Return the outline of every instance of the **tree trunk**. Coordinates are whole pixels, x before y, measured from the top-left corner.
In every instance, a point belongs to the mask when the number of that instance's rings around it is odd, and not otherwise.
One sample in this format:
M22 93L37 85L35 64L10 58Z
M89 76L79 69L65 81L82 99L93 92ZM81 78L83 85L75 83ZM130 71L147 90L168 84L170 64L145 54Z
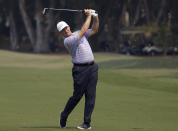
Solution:
M147 0L143 0L145 8L146 14L145 13L146 16L147 24L150 24L150 14L149 10L148 1Z
M82 22L83 18L83 15L81 14L76 15L74 16L74 20L75 30L78 29L80 29L82 27L83 21ZM73 4L75 9L82 7L83 4L84 6L84 2L87 2L85 1L72 1L72 5Z
M47 32L46 33L44 28L45 28L43 25L43 20L44 22L43 17L41 12L42 10L41 4L42 5L40 0L36 0L35 3L36 1L35 5L36 3L36 12L35 16L36 24L36 45L34 51L36 53L45 53L49 52L49 48L48 41L45 41L46 37L45 39L45 35Z
M100 21L100 31L99 29L98 34L103 31L104 27L107 22L108 18L109 20L109 14L110 16L111 9L114 3L116 3L117 0L113 1L115 2L111 1L110 0L107 7L108 8L104 10L107 10L103 17L102 21Z
M42 5L40 1L38 1L40 0L36 1L36 22L37 28L36 32L37 40L35 50L36 53L46 53L50 52L49 45L49 40L51 32L51 31L53 28L55 23L54 19L54 15L53 15L52 11L49 11L46 15L47 20L46 18L46 24L43 23L43 21L45 21L43 18L42 14L41 13L42 8L41 5ZM55 1L50 1L50 6L51 8L55 6ZM46 26L46 30L45 28Z
M56 25L55 27L55 23L54 19L55 21L54 15L51 10L50 12L49 10L49 13L47 15L47 21L46 21L47 23L47 27L44 34L44 45L46 45L49 51L49 47L50 35L52 31L52 29L55 29ZM50 7L54 7L56 3L54 0L51 0L50 3Z
M135 13L135 17L132 25L136 25L139 19L140 13L140 9L142 8L140 8L142 0L139 0L137 5Z
M25 8L25 1L23 0L19 0L19 4L20 12L22 16L25 26L25 28L29 37L31 43L33 48L35 47L36 41L35 32L33 28L32 23L30 20L29 16L28 16L26 11Z
M100 20L98 33L92 37L91 41L93 41L90 43L94 43L94 48L95 46L94 50L97 51L99 50L97 49L99 49L101 45L100 45L102 41L106 41L111 34L107 34L109 33L105 31L105 27L109 25L109 22L111 15L110 16L112 7L116 2L118 0L110 0L112 1L108 1L101 3L104 5L101 5L99 10L103 10L103 13L102 11L100 15L99 13L99 16ZM104 11L103 9L104 7Z
M120 49L120 45L123 43L122 40L122 36L120 32L121 28L121 24L114 23L116 24L114 25L118 25L117 26L114 32L115 32L113 35L113 36L115 40L114 44L115 46L115 51L118 53ZM126 24L125 17L125 13L127 10L128 1L127 0L123 0L122 3L122 7L121 5L122 8L120 12L121 12L120 15L117 15L119 16L115 18L117 18L115 22L116 22L120 23L125 21ZM123 22L122 24L124 24Z
M13 11L11 9L9 13L10 23L10 35L11 49L13 50L17 50L18 40L18 34L16 28L15 20L13 15Z
M123 25L126 25L125 14L127 10L127 5L126 7L127 3L125 2L124 2L122 7L124 7L122 9L121 16L119 20L119 23Z
M159 10L157 18L157 22L159 22L164 12L164 9L166 5L166 0L162 0L161 2L161 6Z
M36 38L36 44L34 50L35 53L45 53L47 48L49 48L45 45L44 44L44 33L45 33L43 29L42 23L42 19L40 15L41 15L40 12L37 12L36 15L36 19L35 17L36 21L36 36L37 40Z
M52 11L48 11L50 12L47 14L47 27L45 33L46 31L45 36L45 41L48 41L49 37L50 34L52 29L53 29L55 23L54 18L54 13L53 15ZM54 1L50 1L50 7L54 7L55 5L55 1L53 0Z

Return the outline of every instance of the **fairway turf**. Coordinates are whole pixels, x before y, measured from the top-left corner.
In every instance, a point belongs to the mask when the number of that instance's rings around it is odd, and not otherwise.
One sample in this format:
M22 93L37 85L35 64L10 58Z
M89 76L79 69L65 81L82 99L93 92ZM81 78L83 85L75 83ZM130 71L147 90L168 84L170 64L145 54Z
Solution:
M157 57L153 58L149 57L134 57L108 53L95 53L95 58L100 67L99 72L99 80L97 90L96 104L93 114L91 126L93 131L178 131L178 58L174 57ZM83 123L84 97L80 102L69 117L66 129L61 129L58 125L59 113L64 107L68 99L72 94L73 89L71 56L65 55L38 55L18 53L0 50L0 131L54 131L61 130L68 131L79 130L75 127Z

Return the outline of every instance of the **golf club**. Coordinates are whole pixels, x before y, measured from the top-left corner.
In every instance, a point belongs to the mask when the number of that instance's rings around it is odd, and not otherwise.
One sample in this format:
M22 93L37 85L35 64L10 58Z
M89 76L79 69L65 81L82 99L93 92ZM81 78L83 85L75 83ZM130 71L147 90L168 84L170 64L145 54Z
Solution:
M42 12L43 15L45 15L47 11L47 10L60 11L64 11L75 12L84 13L84 10L79 10L67 9L63 9L49 8L44 8ZM94 13L96 13L94 9L93 12Z
M83 10L79 10L67 9L63 9L49 8L44 8L42 12L42 13L44 16L47 10L60 11L66 11L75 12L79 12L83 13L85 11Z

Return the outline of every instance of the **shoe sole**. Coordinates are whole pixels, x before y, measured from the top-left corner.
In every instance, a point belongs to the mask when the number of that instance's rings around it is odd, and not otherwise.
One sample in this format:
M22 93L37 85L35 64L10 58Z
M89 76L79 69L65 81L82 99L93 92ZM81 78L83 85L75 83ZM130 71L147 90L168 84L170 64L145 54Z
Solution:
M86 130L84 129L89 130L91 129L91 127L87 128L81 128L79 125L77 128L82 130Z

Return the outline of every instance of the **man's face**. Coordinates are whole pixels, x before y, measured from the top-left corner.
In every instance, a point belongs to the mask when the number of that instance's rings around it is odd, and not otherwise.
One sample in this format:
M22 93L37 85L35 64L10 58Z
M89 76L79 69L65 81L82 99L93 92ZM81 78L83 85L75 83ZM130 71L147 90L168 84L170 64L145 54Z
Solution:
M60 33L65 37L69 37L68 36L72 35L72 33L69 26L65 27Z

